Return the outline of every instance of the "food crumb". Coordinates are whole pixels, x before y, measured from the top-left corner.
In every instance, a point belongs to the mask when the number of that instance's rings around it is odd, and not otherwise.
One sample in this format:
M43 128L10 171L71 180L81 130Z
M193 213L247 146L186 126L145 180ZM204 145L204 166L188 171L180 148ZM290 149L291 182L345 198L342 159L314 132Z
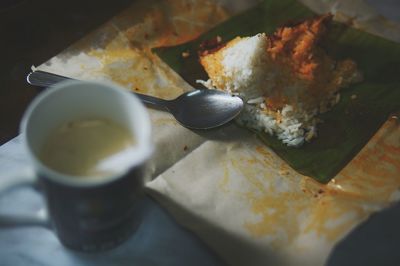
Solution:
M135 88L134 90L136 91L140 91L140 89L136 87Z
M188 146L186 144L183 149L185 151L189 150L188 149Z
M325 191L321 189L319 189L318 192L319 194L323 194Z
M191 54L187 51L183 52L182 53L182 57L185 58L189 57L190 55Z
M350 98L353 100L357 98L357 95L353 94L353 96L352 94Z

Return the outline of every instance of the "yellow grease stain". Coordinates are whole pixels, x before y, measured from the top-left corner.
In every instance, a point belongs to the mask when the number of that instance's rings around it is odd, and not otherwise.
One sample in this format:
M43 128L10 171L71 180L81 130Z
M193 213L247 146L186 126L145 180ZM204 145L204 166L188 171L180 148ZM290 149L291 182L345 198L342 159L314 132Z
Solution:
M222 164L223 170L224 168L224 173L222 178L220 182L219 183L219 189L222 191L226 193L230 191L228 188L228 184L230 180L229 177L229 171L227 163L226 162Z
M151 52L151 48L166 45L174 45L194 38L226 18L228 14L212 1L180 1L176 0L160 1L136 1L132 6L111 20L104 28L103 36L110 38L99 46L88 51L89 55L98 58L102 65L101 73L105 74L108 78L133 91L151 95L166 99L172 99L186 91L192 89L183 80Z
M340 190L350 192L367 201L382 202L386 202L390 201L390 195L400 187L400 125L395 121L389 120L378 132L371 141L338 176L332 184L332 187L339 187Z
M153 47L171 46L186 42L195 38L205 31L226 19L229 15L226 11L213 1L197 1L175 0L157 1L151 0L149 1L137 1L130 8L126 10L117 17L115 25L136 45L140 45L144 44Z
M245 191L240 191L249 205L256 218L250 216L243 224L251 236L258 238L273 237L272 246L279 246L289 244L298 237L311 232L315 232L317 236L333 243L341 238L359 223L369 217L371 213L383 208L392 202L391 195L400 189L400 125L394 121L388 121L378 132L367 145L338 176L326 185L321 184L310 178L297 174L271 152L260 146L252 148L256 151L249 154L231 154L232 161L230 166L241 173L243 181L251 186ZM279 189L279 183L284 183L286 188L283 192ZM223 186L229 187L229 182L223 182ZM229 176L223 178L229 180Z
M259 237L267 235L275 235L281 231L285 233L285 237L277 238L275 244L284 244L293 240L293 239L298 233L300 229L297 223L297 214L301 212L305 206L305 202L302 202L302 195L298 193L285 192L281 193L280 192L278 197L272 188L268 193L271 193L259 197L255 197L254 194L248 193L247 198L251 203L251 210L256 214L260 215L261 217L260 221L256 222L249 222L245 223L245 227L249 230L250 234L255 237ZM287 201L282 201L283 198ZM292 202L298 202L295 204Z
M297 215L304 209L306 202L302 200L304 192L298 189L294 191L286 191L280 192L274 187L275 179L268 171L262 171L271 167L269 159L262 156L257 156L257 153L249 153L249 157L245 157L232 159L230 166L240 173L243 177L245 182L251 185L251 189L246 192L242 192L243 199L250 203L251 211L258 217L256 222L244 222L245 227L253 237L261 237L267 235L278 235L272 244L273 246L282 244L292 240L293 237L297 235L299 228L297 224ZM263 148L258 147L257 151L269 156ZM286 180L291 183L294 180ZM285 236L281 237L282 232ZM229 185L224 183L225 186Z

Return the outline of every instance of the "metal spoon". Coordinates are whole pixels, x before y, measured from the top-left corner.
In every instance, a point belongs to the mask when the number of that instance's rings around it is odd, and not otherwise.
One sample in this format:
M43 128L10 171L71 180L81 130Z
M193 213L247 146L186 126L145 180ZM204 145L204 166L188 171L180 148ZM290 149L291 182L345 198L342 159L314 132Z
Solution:
M184 93L175 99L171 100L166 100L138 93L134 93L141 101L149 105L160 108L169 112L174 116L179 123L188 128L195 129L211 129L222 125L230 121L240 113L243 107L243 101L239 97L233 96L225 92L217 90L210 90L204 89L202 90L196 90ZM28 83L36 86L47 87L59 82L70 79L66 77L42 71L35 71L28 74L27 79Z

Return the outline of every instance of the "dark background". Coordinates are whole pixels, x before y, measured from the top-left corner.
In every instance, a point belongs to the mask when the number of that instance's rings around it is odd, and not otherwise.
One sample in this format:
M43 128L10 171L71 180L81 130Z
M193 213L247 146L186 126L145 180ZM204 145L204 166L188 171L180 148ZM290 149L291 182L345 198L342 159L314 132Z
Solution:
M0 0L0 131L0 145L14 137L18 134L19 122L24 111L31 99L37 94L38 90L27 84L25 78L32 65L38 66L59 53L73 43L108 20L130 4L134 0L68 0L64 1L54 0Z

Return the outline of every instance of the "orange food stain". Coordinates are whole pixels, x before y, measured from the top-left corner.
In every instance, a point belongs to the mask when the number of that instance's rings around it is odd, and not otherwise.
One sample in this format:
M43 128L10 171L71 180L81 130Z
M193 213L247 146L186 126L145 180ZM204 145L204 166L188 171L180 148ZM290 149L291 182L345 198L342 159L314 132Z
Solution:
M349 165L345 167L336 179L336 185L340 185L343 191L350 191L363 197L365 201L370 201L387 202L391 194L396 191L400 184L400 157L398 154L400 147L399 135L400 131L399 125L389 120L377 133L361 152L355 157Z
M248 165L244 160L240 161L234 160L232 158L231 163L232 167L237 168L235 169L240 169L241 173L246 177L247 181L260 191L264 193L267 193L266 189L262 182L257 177L257 173L258 175L257 169L248 166Z
M224 174L220 182L219 181L219 186L220 190L226 193L231 191L228 188L228 184L230 180L229 175L229 171L228 167L226 163L225 162L222 166L224 169Z
M265 157L268 158L272 158L272 156L271 152L266 149L266 148L261 146L257 146L256 149L257 152L261 154Z
M124 32L128 38L133 42L145 43L152 47L171 46L186 42L195 38L205 31L227 18L229 14L218 5L212 1L190 1L169 0L165 1L155 1L150 5L145 1L140 1L129 9L125 11L120 15L123 22L118 24L126 25L126 21L132 21L129 26L124 26Z
M308 218L307 224L303 232L305 233L313 231L319 235L330 241L334 241L340 237L354 226L354 221L359 221L364 219L368 216L368 212L362 209L358 202L349 201L348 199L341 199L330 195L326 195L319 199L312 209ZM334 223L339 220L336 224L330 226L328 222Z
M243 179L250 187L245 191L241 191L243 198L249 205L251 212L255 215L244 222L244 226L252 237L261 238L268 236L273 238L271 246L288 244L300 235L312 232L332 243L339 240L355 226L369 217L371 213L386 206L392 202L391 195L400 188L400 140L400 125L389 120L378 132L364 148L338 175L335 179L325 185L317 182L310 178L297 174L266 148L261 146L254 147L254 153L236 155L232 157L230 167L239 172ZM231 181L225 176L221 186L229 187ZM275 185L277 181L287 184L286 189L280 190L279 185Z
M400 155L400 147L395 147L395 146L384 143L381 143L382 149L383 149L387 152L391 154L393 154ZM400 144L400 135L398 141Z
M390 164L395 168L398 173L400 173L400 163L397 156L397 158L395 158L392 153L390 156L388 153L386 153L379 157L380 160L388 164Z
M290 242L298 234L300 229L296 224L297 216L307 205L307 200L304 200L303 194L296 192L284 192L279 193L271 189L268 192L261 196L257 196L252 193L247 193L247 198L251 204L251 210L262 218L257 222L245 222L245 226L253 237L259 237L267 235L273 235L283 230L286 234L288 236L278 241Z
M304 193L300 190L283 192L279 192L272 183L267 183L270 178L269 173L259 172L271 166L269 160L264 160L263 156L253 156L258 153L250 154L244 158L232 158L230 161L230 167L236 171L240 171L240 175L244 177L246 182L251 185L252 190L245 192L241 191L241 196L245 201L250 203L251 211L259 217L256 222L244 222L245 227L253 237L261 237L265 235L269 235L278 234L283 231L288 235L288 238L278 239L271 245L278 245L291 240L298 233L299 228L294 225L293 221L297 220L296 215L302 211L307 205L309 199L304 200ZM255 150L266 154L269 152L260 147ZM229 185L226 181L220 184L225 187ZM293 182L289 178L288 182ZM224 177L225 181L229 178Z
M219 5L210 1L200 1L191 2L175 0L165 1L138 1L118 15L105 25L102 37L107 38L98 46L87 53L99 59L103 66L101 72L115 82L131 90L151 95L166 99L172 99L190 89L188 85L156 56L150 51L153 47L174 45L191 40L226 18L228 14L221 9Z

